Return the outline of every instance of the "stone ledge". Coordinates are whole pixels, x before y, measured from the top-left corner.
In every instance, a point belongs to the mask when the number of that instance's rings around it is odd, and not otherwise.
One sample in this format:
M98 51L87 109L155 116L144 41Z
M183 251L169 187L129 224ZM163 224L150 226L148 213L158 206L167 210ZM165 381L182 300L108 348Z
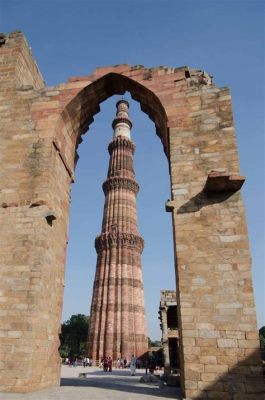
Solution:
M235 174L226 172L212 171L208 174L208 175L206 183L203 189L204 192L208 194L212 194L224 192L234 192L240 190L245 181L245 177L240 175Z
M165 204L165 211L168 212L173 212L175 207L175 202L172 200L167 200Z

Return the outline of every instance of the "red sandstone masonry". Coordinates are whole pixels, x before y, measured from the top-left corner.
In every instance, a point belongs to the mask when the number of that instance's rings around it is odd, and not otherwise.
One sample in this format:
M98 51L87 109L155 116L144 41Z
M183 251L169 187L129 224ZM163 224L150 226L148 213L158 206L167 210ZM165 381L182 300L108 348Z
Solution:
M70 185L73 180L77 147L99 108L99 103L113 94L128 90L154 122L169 161L172 193L171 205L176 259L177 287L182 377L182 388L186 398L218 398L238 400L263 399L263 394L251 274L251 264L244 207L239 191L208 194L203 191L210 171L236 175L240 173L229 89L216 87L206 73L186 67L173 69L164 67L147 69L141 66L132 67L125 65L97 69L92 75L50 88L46 88L22 34L11 34L0 48L0 100L2 167L0 172L2 187L0 203L1 235L1 351L1 391L29 391L59 384L60 364L57 349L61 314L69 208ZM123 254L118 254L119 266L127 260ZM56 218L49 224L46 215L52 215ZM118 313L113 317L120 323L122 314ZM7 371L6 359L11 364ZM216 366L209 372L211 363Z
M96 365L104 356L111 356L114 361L122 357L130 360L132 353L138 357L143 356L148 350L143 289L140 254L143 248L143 241L138 232L136 206L136 197L139 187L135 180L133 161L134 145L127 137L119 136L109 144L110 161L107 180L102 184L106 198L105 202L101 236L96 238L95 244L98 255L97 267L90 316L90 323L87 354ZM115 324L115 313L119 314Z

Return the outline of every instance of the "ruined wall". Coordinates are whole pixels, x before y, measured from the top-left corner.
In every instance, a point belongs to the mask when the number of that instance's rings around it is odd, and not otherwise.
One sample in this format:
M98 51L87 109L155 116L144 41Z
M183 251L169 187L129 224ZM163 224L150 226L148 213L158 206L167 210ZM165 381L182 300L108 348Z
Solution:
M174 126L170 130L170 159L171 167L172 199L170 203L173 219L177 268L177 285L182 343L184 370L184 381L187 397L221 399L253 399L262 398L262 384L259 377L260 367L256 321L251 274L248 237L244 208L240 192L235 190L242 182L243 178L239 176L239 165L232 113L231 98L228 88L218 88L212 85L200 85L186 87L185 95L179 95L180 105L172 114L178 116ZM186 84L182 81L178 86L183 88ZM217 174L209 174L214 169Z
M0 208L1 229L0 233L1 253L0 307L1 345L0 367L1 390L14 391L28 391L52 385L59 384L60 364L58 352L59 343L58 336L60 325L62 301L65 254L67 234L70 178L60 160L51 140L36 132L36 126L31 117L32 103L40 100L43 82L30 53L26 42L21 34L12 34L0 49L0 77L4 69L5 80L1 81L0 102L1 139L1 162L0 179L1 183ZM46 218L55 209L59 223L50 226ZM56 197L59 190L61 199Z
M263 393L251 275L250 258L244 207L238 190L244 179L240 176L229 89L216 87L206 73L184 67L146 69L142 66L131 67L127 65L97 69L92 75L71 79L66 83L50 88L45 87L22 34L18 33L3 38L0 50L0 67L6 78L1 80L0 106L1 118L1 131L0 144L2 152L1 185L1 293L0 325L1 329L1 389L5 391L28 391L59 383L60 364L57 349L61 315L68 222L70 186L73 179L76 159L76 149L99 107L99 103L113 94L129 91L154 122L169 161L171 179L172 197L166 208L172 212L175 245L182 379L182 387L187 398L238 399L262 399Z

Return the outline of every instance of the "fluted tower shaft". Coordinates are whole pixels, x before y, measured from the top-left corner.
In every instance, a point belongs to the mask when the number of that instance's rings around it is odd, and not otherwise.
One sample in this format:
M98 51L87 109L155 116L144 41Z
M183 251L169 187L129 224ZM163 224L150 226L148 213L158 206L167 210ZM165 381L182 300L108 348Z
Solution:
M103 189L105 196L105 201L101 235L96 238L95 243L97 254L97 263L92 298L88 339L88 355L94 361L100 360L104 356L111 356L114 360L120 357L130 358L133 353L138 357L144 354L147 350L147 336L141 261L141 254L143 250L144 242L138 231L136 204L136 196L139 190L139 186L135 179L133 156L136 147L131 140L130 133L132 125L128 115L129 103L124 100L117 102L117 113L112 125L114 129L114 137L108 148L110 157L107 179L103 184Z

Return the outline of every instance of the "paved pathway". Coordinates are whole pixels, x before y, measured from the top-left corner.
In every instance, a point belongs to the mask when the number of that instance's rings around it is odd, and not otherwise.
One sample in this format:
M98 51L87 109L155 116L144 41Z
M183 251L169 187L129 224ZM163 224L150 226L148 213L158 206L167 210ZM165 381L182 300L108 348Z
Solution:
M130 376L130 370L119 370L115 369L112 373L106 373L99 369L94 367L86 368L81 367L71 368L63 365L62 372L61 386L27 394L22 394L0 393L0 400L137 400L153 400L182 399L178 395L178 389L171 387L160 388L158 383L139 383L140 377L146 372L143 370L137 370L136 376ZM78 378L79 372L88 372L89 378Z

